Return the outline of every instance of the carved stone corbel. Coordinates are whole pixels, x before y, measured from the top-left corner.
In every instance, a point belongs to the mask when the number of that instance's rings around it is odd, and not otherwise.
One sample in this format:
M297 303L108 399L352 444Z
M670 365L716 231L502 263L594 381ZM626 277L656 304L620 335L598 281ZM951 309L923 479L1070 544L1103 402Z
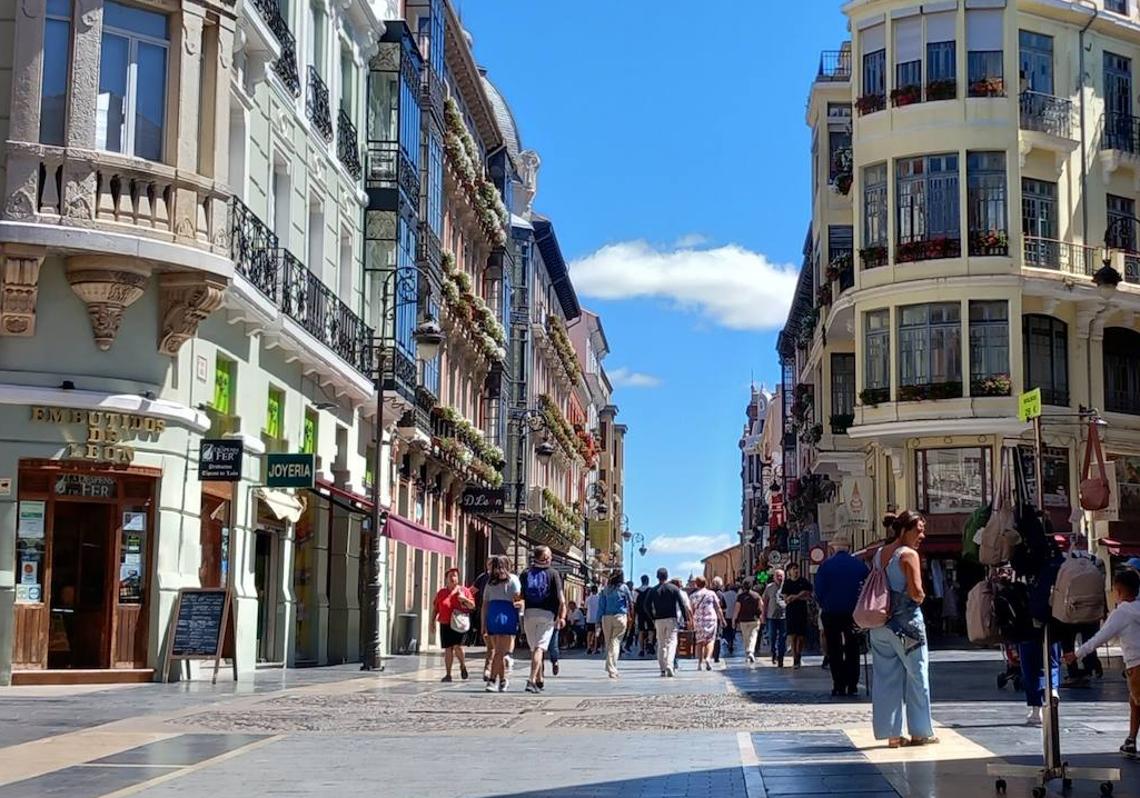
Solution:
M125 309L139 299L145 290L151 269L139 262L125 263L120 258L104 256L76 256L68 259L66 268L67 278L74 292L86 304L97 348L104 351L109 350L117 335Z
M3 257L3 267L0 300L0 335L26 337L34 336L35 330L39 272L46 252L42 249L8 245L0 250Z
M200 322L221 305L226 284L223 280L199 273L170 273L161 275L159 279L159 328L158 349L161 354L176 357L182 345L195 335Z

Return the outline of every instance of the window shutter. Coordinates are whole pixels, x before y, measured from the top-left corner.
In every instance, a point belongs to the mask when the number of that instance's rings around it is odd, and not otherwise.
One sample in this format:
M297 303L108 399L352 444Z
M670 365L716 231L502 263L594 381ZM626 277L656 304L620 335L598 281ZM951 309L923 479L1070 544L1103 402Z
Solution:
M894 42L894 58L896 64L920 61L922 57L922 22L921 17L912 17L898 20L893 22Z
M886 29L884 24L879 24L863 31L861 35L861 42L862 52L863 56L886 48Z
M967 13L966 20L968 49L975 52L1003 50L1003 37L1002 33L1003 11L995 9L969 9Z
M950 41L956 40L956 26L957 12L951 11L928 14L926 18L927 33L926 40L931 43Z

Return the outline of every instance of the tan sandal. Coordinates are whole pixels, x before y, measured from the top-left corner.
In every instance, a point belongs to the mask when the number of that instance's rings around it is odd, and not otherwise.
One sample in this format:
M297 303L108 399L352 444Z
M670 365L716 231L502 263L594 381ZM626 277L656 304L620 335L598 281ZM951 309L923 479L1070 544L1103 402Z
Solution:
M911 741L904 737L897 738L892 738L888 743L888 748L895 749L908 746L912 744Z
M934 735L930 737L915 737L910 740L909 745L914 746L919 746L932 745L940 743L940 739Z

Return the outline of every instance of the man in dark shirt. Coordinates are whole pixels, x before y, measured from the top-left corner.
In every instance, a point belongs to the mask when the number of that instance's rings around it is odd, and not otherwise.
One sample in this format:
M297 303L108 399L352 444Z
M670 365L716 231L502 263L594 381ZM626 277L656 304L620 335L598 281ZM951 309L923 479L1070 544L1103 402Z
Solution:
M850 542L846 537L838 536L830 542L833 553L820 567L816 575L815 594L819 604L833 682L832 696L858 695L860 638L852 618L862 585L869 573L867 566L849 554Z
M691 611L682 595L681 589L668 582L668 572L666 568L658 568L657 573L658 585L646 592L645 609L654 622L657 640L657 656L662 676L673 677L675 673L673 665L677 645L678 617L683 615L686 626L692 623Z
M543 689L542 677L545 653L551 645L551 638L564 627L565 605L561 576L551 565L552 555L549 547L539 546L534 550L531 567L520 575L520 579L525 606L523 618L523 627L531 654L531 672L526 687L526 692L537 693Z
M747 578L741 586L736 598L736 620L740 630L745 649L746 659L749 664L754 663L759 641L761 597L752 578Z
M490 682L490 669L493 649L486 644L485 635L481 627L483 595L490 578L490 571L492 567L492 562L488 560L485 567L485 571L476 578L472 586L474 594L475 606L471 614L471 631L469 645L481 644L485 645L484 682Z

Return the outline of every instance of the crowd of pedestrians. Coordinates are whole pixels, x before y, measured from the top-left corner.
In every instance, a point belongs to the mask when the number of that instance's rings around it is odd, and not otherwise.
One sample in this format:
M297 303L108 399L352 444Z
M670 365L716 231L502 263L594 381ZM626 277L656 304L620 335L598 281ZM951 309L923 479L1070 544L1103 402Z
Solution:
M723 654L733 655L739 635L745 665L753 667L764 648L776 668L783 668L790 652L792 669L800 669L817 608L825 666L830 671L833 697L858 696L863 652L870 652L874 736L893 747L937 744L931 710L928 635L922 606L925 599L920 551L925 538L925 519L914 511L885 518L886 538L863 560L852 556L850 540L839 534L830 540L830 554L808 581L795 563L730 584L697 576L686 585L660 567L653 586L645 574L636 588L619 569L612 572L604 585L590 587L581 606L566 600L562 577L551 561L550 548L536 547L529 567L516 576L506 556L490 557L486 570L468 588L461 583L458 569L449 570L433 604L445 666L444 683L453 681L456 664L461 679L469 679L463 644L481 640L486 646L483 675L487 692L508 690L517 640L524 638L530 654L525 691L543 693L547 662L557 677L561 644L584 649L587 655L604 654L604 670L610 679L618 679L621 656L656 657L662 678L676 677L682 637L699 670L710 671ZM1140 712L1140 564L1135 559L1113 576L1116 609L1103 622L1062 631L1057 647L1071 671L1065 686L1104 672L1096 649L1116 639L1121 646L1130 703L1129 735L1120 751L1134 757ZM881 590L878 623L865 622L874 590ZM1027 695L1038 691L1043 704L1048 676L1041 676L1039 685L1027 686Z

